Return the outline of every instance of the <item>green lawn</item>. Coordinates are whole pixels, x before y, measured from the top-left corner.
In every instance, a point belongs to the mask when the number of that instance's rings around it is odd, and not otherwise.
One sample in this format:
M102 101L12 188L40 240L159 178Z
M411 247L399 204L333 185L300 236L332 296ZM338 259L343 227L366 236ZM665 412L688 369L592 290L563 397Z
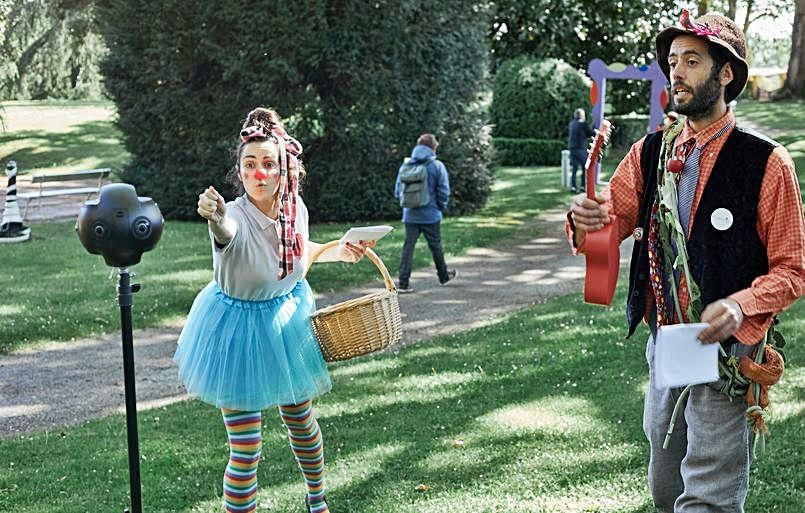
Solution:
M805 100L788 100L776 102L766 102L744 101L739 103L736 108L736 119L740 122L743 118L762 126L770 127L775 130L775 134L767 134L781 144L785 146L794 161L797 171L801 194L805 202L805 138L803 130L805 126Z
M0 320L5 328L0 333L0 352L47 341L72 339L119 331L119 313L115 305L117 276L111 276L101 257L87 254L74 234L74 222L33 224L31 242L0 246L0 255L4 263L4 272L0 273ZM146 327L176 320L187 313L195 295L211 278L211 258L205 223L169 222L165 226L162 239L154 250L143 255L142 263L133 268L144 289L134 297L134 327ZM544 209L567 203L570 197L559 189L559 170L555 168L505 168L496 171L494 190L486 208L470 216L449 218L443 223L442 234L448 258L471 248L491 245L513 235L526 220ZM378 287L382 287L379 271L367 260L355 266L340 263L315 265L308 278L315 290L324 291L364 283L376 278ZM404 234L400 221L388 221L398 229L380 241L376 249L395 280ZM311 226L311 240L324 241L340 238L348 224L323 224ZM414 267L433 267L426 243L421 239L415 253Z
M115 113L114 105L109 102L43 101L16 101L0 103L5 130L0 130L0 163L13 158L17 161L20 175L48 173L58 173L106 167L117 170L128 161L129 157L122 144L122 135L113 124Z
M387 511L406 513L496 512L651 513L645 474L648 453L641 427L641 408L646 379L643 329L631 340L623 340L624 280L611 309L584 305L578 293L550 301L480 329L435 339L391 354L378 355L331 366L335 390L315 402L325 439L330 501L334 511L344 513ZM114 279L99 258L85 255L68 222L35 225L32 243L0 247L7 272L0 274L1 347L6 350L35 341L85 336L93 332L117 331ZM128 482L124 417L115 415L68 429L0 440L0 510L29 513L119 511L127 504ZM227 457L226 438L218 411L195 400L139 413L145 512L220 512L221 480ZM773 392L773 415L767 456L753 466L747 512L790 512L805 501L804 437L805 373L802 368L805 308L801 301L782 317L781 329L789 339L786 376ZM185 314L195 293L210 277L209 247L202 223L169 223L160 245L135 268L144 287L135 298L135 326L153 325ZM491 245L517 232L524 220L543 209L567 202L568 195L560 190L558 168L506 168L497 171L495 189L487 208L475 215L446 220L443 230L447 248L457 253L471 247ZM259 470L261 511L302 511L303 485L275 411L265 412L263 460ZM314 288L338 287L371 279L376 273L367 261L345 273L342 264L321 265L310 278ZM397 229L376 248L394 273L403 234ZM345 225L313 226L313 239L326 240L341 234ZM420 244L417 265L430 265L428 251Z
M642 397L646 382L643 328L631 339L624 341L623 284L611 309L585 305L576 294L530 308L491 326L409 347L396 354L383 354L331 366L335 390L315 401L325 441L330 502L335 513L391 511L397 513L508 512L651 513L645 474L648 448L641 430ZM116 415L72 428L0 441L0 511L50 512L122 511L128 491L124 417ZM216 409L195 400L141 412L139 418L145 512L220 512L221 481L228 454L222 422ZM805 375L801 366L805 328L805 305L801 302L784 316L780 327L790 339L785 380L773 390L773 417L767 455L753 466L747 512L793 512L792 506L805 502L805 473L801 457L805 450L802 434ZM261 511L302 511L303 485L276 412L270 409L264 414L264 458L259 469Z
M771 102L763 102L748 100L741 100L736 106L735 114L739 121L744 118L760 125L793 134L797 133L801 134L805 123L805 100L787 100Z

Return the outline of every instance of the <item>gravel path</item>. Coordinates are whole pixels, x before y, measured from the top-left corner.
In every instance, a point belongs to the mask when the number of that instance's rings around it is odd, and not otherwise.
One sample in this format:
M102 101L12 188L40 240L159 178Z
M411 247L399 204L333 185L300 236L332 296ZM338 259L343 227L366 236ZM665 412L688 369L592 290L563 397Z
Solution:
M423 341L438 335L463 331L487 324L496 318L560 295L582 290L584 275L584 258L571 256L564 237L564 211L547 211L529 222L524 234L511 242L509 247L473 249L463 256L449 259L448 264L459 271L458 278L446 286L439 286L433 269L414 271L411 281L415 293L399 296L404 330L401 346ZM29 432L60 429L86 420L125 411L120 333L113 333L96 340L53 343L0 356L0 439ZM147 409L186 399L186 395L178 380L172 358L181 325L153 329L141 329L134 332L138 409ZM378 284L317 298L318 304L324 306L376 290ZM622 246L621 265L625 264L631 251L631 243ZM420 241L416 251L427 251L424 241ZM135 294L135 328L137 323Z

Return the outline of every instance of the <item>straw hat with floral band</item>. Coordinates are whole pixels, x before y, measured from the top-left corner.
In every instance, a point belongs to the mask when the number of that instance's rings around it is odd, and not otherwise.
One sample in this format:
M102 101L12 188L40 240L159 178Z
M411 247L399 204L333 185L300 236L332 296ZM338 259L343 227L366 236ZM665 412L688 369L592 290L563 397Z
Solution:
M683 9L679 21L679 25L665 29L658 35L655 42L659 66L668 79L672 82L669 69L668 56L672 42L677 36L688 35L700 38L714 46L721 49L731 65L734 78L725 88L725 102L729 103L739 95L745 86L748 78L748 66L746 60L746 44L744 34L732 20L722 15L716 14L709 14L693 19L688 10Z

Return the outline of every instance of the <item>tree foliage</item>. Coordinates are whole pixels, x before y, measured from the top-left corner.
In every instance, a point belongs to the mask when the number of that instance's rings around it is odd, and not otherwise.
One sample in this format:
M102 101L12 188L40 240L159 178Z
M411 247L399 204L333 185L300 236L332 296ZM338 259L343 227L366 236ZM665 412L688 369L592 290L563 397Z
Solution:
M704 1L699 2L696 16L712 13L718 13L723 14L734 21L743 31L748 36L750 27L754 22L766 17L777 18L790 11L792 6L791 0L717 0L712 2Z
M494 128L495 137L544 139L551 140L564 140L567 136L567 126L576 108L586 108L589 103L588 85L585 81L583 74L563 61L552 59L539 60L528 56L523 56L506 62L498 69L494 83L494 96L490 110L491 118Z
M0 67L0 98L9 99L70 98L75 99L100 98L102 93L98 63L105 50L104 44L93 28L93 9L91 0L16 0L12 2L0 2L0 47L3 57Z
M654 59L654 38L659 29L673 23L678 17L679 10L674 0L659 0L655 2L614 2L603 0L570 1L566 0L498 0L488 36L492 42L493 63L495 67L512 58L522 55L530 55L540 59L547 58L563 59L578 70L586 70L589 61L597 57L607 63L646 64ZM617 88L607 93L607 100L612 103L614 112L627 113L631 111L648 112L648 85L640 82L633 88Z
M747 58L750 68L755 66L762 67L778 66L787 67L792 50L790 32L784 32L771 34L749 29L754 23L765 18L779 19L791 15L794 7L792 0L716 0L699 2L696 16L717 13L723 14L734 21L741 28L747 39Z
M144 192L157 198L164 213L176 217L194 218L196 195L210 183L225 190L224 173L233 164L229 152L246 111L257 105L270 105L286 118L291 132L304 144L308 174L304 194L314 220L383 218L398 215L399 207L391 195L397 168L422 132L434 132L441 141L440 156L447 165L454 191L453 212L469 211L483 204L489 192L489 141L476 100L485 84L488 50L484 40L486 11L460 0L449 0L432 10L426 1L380 0L370 4L359 0L315 1L285 4L260 0L249 2L188 2L176 0L98 0L98 17L110 51L104 69L108 88L116 102L127 145L134 158L124 177Z
M747 47L749 51L748 59L750 67L779 67L786 68L790 59L792 38L790 34L780 34L779 36L768 38L764 36L760 36L751 31L747 38Z

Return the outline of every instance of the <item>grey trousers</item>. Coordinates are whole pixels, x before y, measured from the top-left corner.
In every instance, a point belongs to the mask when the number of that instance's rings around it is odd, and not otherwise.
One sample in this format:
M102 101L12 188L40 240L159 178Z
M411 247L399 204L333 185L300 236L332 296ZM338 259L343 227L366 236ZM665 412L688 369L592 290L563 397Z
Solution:
M677 388L657 389L654 384L654 337L649 337L646 350L650 379L644 406L643 428L650 445L650 459L648 469L648 482L656 509L663 513L743 513L748 487L750 460L750 429L745 420L746 402L740 397L730 401L728 397L709 385L697 385L692 388L676 420L668 449L662 447L675 402L683 389ZM738 356L749 353L753 347L735 343L730 352Z

